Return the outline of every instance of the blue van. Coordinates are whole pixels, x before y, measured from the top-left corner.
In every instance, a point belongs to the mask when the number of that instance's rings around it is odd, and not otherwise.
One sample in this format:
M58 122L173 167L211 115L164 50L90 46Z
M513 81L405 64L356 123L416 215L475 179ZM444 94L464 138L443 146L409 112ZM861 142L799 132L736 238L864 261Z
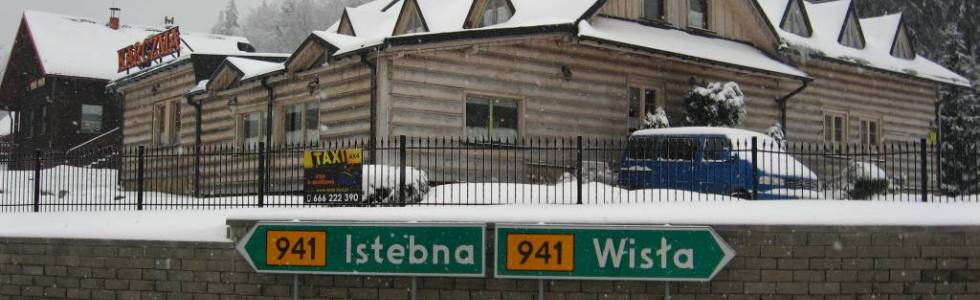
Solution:
M621 166L619 180L620 186L631 190L646 189L666 189L725 195L745 199L752 199L753 175L758 177L758 200L821 198L818 178L811 170L784 151L778 143L767 135L739 129L703 127L683 127L679 128L640 130L630 136ZM756 138L758 162L754 173L752 158L752 138Z

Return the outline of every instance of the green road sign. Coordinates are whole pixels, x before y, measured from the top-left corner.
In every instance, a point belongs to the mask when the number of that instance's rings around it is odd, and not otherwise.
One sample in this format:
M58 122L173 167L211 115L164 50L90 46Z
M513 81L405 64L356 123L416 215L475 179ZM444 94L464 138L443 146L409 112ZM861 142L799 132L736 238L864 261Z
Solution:
M498 225L495 232L496 243L495 278L618 280L663 281L710 281L736 254L710 227L654 226L554 226Z
M483 277L485 262L485 225L455 225L407 223L274 223L260 222L238 244L237 249L257 272L264 273L402 276L461 277Z

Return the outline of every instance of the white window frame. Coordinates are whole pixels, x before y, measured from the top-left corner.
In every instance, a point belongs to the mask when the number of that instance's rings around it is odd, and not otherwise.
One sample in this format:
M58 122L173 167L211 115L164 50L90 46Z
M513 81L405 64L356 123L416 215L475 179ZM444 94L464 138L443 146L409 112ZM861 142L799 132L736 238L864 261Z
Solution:
M285 145L298 145L303 144L316 143L320 141L319 123L320 105L318 101L309 102L295 103L281 107L280 136L280 142ZM298 140L290 136L289 125L290 110L299 108L299 135ZM311 108L315 108L314 114L316 115L316 121L315 128L310 128Z
M515 142L523 136L524 112L524 100L519 97L486 93L472 92L474 93L465 93L463 101L463 117L464 115L463 125L464 135L468 137L482 139L494 137L493 128L487 128L489 135L478 135L471 133L468 125L470 117L467 110L471 97L478 97L493 100L512 101L516 107L516 122L514 130L516 131L514 139L509 141L492 141L498 143L511 142ZM490 105L490 118L493 119L493 105Z
M848 114L843 112L828 111L823 113L823 139L825 143L832 145L840 146L847 145L848 141L848 131L849 123ZM836 121L837 117L841 119L840 127L837 126ZM840 132L840 138L838 141L837 137L838 129Z
M861 118L860 120L859 129L861 141L862 146L869 147L880 147L883 143L882 130L882 119L878 118ZM874 130L873 132L868 129L873 126L870 125L874 123ZM874 134L874 138L872 141L872 132Z
M711 24L711 20L710 16L711 10L711 0L688 0L687 5L687 27L690 28L707 31L710 30ZM692 15L694 14L693 5L694 2L703 2L704 6L704 11L700 13L702 13L702 24L699 26L695 26L698 24L693 24L693 20Z
M515 13L508 0L485 0L481 16L480 27L485 27L507 22ZM506 11L506 15L501 15L501 7Z
M104 130L103 126L105 114L104 106L100 105L90 104L81 104L81 112L79 124L79 133L84 134L99 134ZM85 118L86 114L86 108L88 107L92 109L97 108L98 114L98 124L94 131L87 131Z
M627 126L630 133L639 129L648 113L654 113L658 107L662 108L665 107L665 101L664 88L662 84L652 83L645 83L633 82L627 85L627 102L628 106L627 114L628 122ZM654 94L653 105L653 111L649 111L650 104L644 96L646 91L652 91ZM634 88L640 90L640 98L634 103L631 93ZM636 112L635 117L631 112Z
M238 130L236 130L236 135L238 138L239 144L248 147L256 147L260 142L264 142L266 134L265 130L266 112L260 111L252 111L250 112L241 113L237 116ZM248 137L245 131L247 130L248 118L251 116L257 116L257 126L256 130L257 134L255 137Z

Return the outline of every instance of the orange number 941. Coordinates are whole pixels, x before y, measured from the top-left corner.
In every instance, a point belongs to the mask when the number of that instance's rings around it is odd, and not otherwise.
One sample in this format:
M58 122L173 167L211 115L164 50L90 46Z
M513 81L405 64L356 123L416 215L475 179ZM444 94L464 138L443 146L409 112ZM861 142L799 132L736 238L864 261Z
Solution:
M517 271L549 271L570 272L574 270L574 236L569 234L507 234L507 248L506 269Z
M326 266L326 242L327 236L326 232L320 231L267 231L266 264L272 266L296 266L307 267Z

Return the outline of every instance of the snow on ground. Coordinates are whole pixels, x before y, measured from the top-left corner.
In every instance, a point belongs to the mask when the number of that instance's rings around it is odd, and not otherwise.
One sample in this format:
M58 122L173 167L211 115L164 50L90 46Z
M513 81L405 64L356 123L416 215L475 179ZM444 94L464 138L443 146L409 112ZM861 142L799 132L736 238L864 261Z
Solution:
M606 205L511 205L489 206L422 206L375 208L278 208L201 211L108 212L35 213L4 214L0 221L0 237L62 238L218 242L228 242L225 224L227 220L397 222L447 222L646 225L802 225L829 226L980 226L980 204L943 204L837 201L784 201L780 202L721 202Z

